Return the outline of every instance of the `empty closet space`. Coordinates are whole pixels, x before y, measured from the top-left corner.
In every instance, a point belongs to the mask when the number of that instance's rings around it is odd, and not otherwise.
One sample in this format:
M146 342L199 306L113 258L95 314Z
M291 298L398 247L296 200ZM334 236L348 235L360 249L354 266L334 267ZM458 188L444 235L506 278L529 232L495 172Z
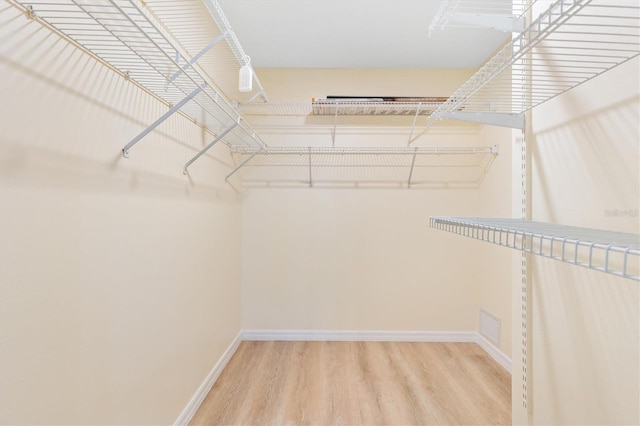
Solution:
M0 0L0 424L640 424L640 220L640 8L636 0L374 0L370 1L132 0Z
M309 341L247 341L242 343L192 420L191 424L481 424L511 424L511 383L509 373L474 343L359 342Z

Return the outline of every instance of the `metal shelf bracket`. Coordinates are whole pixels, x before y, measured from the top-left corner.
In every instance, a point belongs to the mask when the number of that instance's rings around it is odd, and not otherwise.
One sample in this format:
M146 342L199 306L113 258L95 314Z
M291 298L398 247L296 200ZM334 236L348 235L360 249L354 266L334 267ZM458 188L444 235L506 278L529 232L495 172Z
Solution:
M465 24L474 27L494 29L505 32L515 32L520 33L524 31L526 27L526 20L522 17L494 15L472 14L457 14L452 16L448 19L453 23Z
M166 84L166 88L168 88L169 84L185 72L185 70L197 63L199 59L222 40L226 35L228 31L224 31L224 32L216 37L189 61L187 63L184 67L182 67L177 71L168 79ZM177 64L180 61L176 60ZM179 52L176 53L179 55Z
M442 118L492 125L523 130L525 126L525 114L496 113L486 112L451 111L449 112L443 113Z
M122 150L124 158L129 158L129 150L145 136L152 131L167 119L181 108L194 97L204 89L208 85L204 83L197 88L188 95L148 127L134 138L130 142L124 146L123 150Z
M183 170L183 174L186 175L188 167L194 162L198 159L218 142L221 140L239 124L239 122L235 122L221 133L210 143L184 165Z
M264 148L259 148L261 149L256 150L252 155L245 160L239 165L230 173L225 177L225 183L236 173L249 162L257 155L265 150Z

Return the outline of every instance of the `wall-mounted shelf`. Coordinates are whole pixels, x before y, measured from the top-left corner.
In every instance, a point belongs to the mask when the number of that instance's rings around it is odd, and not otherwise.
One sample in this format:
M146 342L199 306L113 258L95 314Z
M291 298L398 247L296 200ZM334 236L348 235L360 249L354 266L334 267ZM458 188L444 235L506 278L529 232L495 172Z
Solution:
M534 107L591 79L610 69L635 57L640 54L640 5L637 1L621 0L557 0L520 34L494 56L427 119L427 128L442 118L450 118L483 122L488 114L491 124L500 124L500 120L490 114L501 114L505 116L504 125L517 128L523 124L523 120L511 121L509 116L520 115Z
M477 148L400 147L395 148L319 147L274 147L261 149L241 147L232 147L231 151L236 168L228 177L238 172L243 186L251 187L296 186L319 187L378 187L401 188L464 188L477 187L482 180L498 153L498 146Z
M430 226L434 228L542 256L634 280L640 281L640 235L635 234L559 225L505 218L438 217L431 217Z
M444 0L430 24L429 29L429 37L436 31L443 31L449 28L490 28L503 31L518 32L524 30L525 13L536 0L531 1L525 0L491 0L487 1L467 0Z
M446 98L440 102L397 102L381 101L377 102L357 101L341 101L337 102L331 101L297 102L274 102L262 103L258 102L242 105L242 115L247 116L306 116L313 115L330 116L369 115L374 116L378 115L389 116L429 116Z
M203 45L192 58L144 3L134 0L15 0L15 4L23 8L27 14L72 41L78 46L108 64L123 75L166 103L170 110L128 143L123 150L125 157L136 143L172 114L179 111L206 128L209 132L217 137L205 150L221 139L220 135L224 134L224 141L231 145L265 147L261 140L230 104L223 93L216 89L215 83L198 67L198 61L224 39L233 52L242 52L237 45L237 41L228 27L221 29L218 35ZM214 17L223 12L213 6L218 2L207 0Z

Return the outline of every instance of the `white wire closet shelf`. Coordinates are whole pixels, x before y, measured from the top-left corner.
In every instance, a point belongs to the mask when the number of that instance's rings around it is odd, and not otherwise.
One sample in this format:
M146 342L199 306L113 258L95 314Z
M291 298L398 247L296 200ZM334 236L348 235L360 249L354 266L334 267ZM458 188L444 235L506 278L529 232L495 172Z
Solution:
M232 99L241 103L254 99L256 94L264 100L268 100L257 74L253 73L254 91L246 93L239 91L238 82L238 74L241 67L249 64L249 57L240 44L230 24L217 1L208 0L177 1L173 0L145 0L144 4L164 27L171 33L173 37L188 54L193 57L210 45L211 41L224 33L224 42L218 44L209 52L199 57L197 64L199 71L209 77L225 95L227 99Z
M430 217L430 227L542 256L622 277L640 281L640 235L636 234L560 225L506 218L442 217Z
M435 31L443 31L449 28L473 28L484 27L507 31L521 31L524 25L526 12L536 0L531 1L527 0L488 0L484 1L470 0L444 0L429 26L429 36Z
M427 128L442 118L467 119L474 116L482 118L482 114L520 115L534 107L587 81L639 55L640 51L640 4L635 0L556 0L549 8L493 57L427 119Z
M231 151L236 168L228 177L238 172L243 186L252 187L300 186L307 187L343 187L422 188L473 188L479 185L498 153L498 146L484 147L440 148L436 147L397 147L375 148L347 147L271 147L262 149L245 147L232 147Z
M225 28L198 53L191 58L166 28L143 3L135 0L33 0L27 1L17 0L14 2L22 7L33 17L71 40L84 50L97 57L143 88L163 101L170 107L169 111L125 146L122 153L127 156L130 148L174 112L179 111L203 126L212 134L217 136L210 146L223 138L226 144L263 147L264 143L234 109L204 72L197 65L198 59L223 39L229 39L229 29Z
M374 115L397 116L427 116L433 113L442 102L403 102L381 101L376 102L366 101L341 101L319 100L308 102L274 102L260 103L256 102L242 106L242 114L246 116L298 116L321 115L331 116L336 115L340 116L347 115Z

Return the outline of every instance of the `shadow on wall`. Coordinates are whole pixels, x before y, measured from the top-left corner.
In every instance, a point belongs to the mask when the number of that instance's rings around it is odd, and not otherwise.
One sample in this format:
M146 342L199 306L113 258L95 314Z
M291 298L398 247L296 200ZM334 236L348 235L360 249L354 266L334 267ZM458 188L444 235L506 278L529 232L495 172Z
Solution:
M193 201L211 201L235 203L239 200L239 194L230 187L224 187L196 182L189 176L177 175L173 177L162 174L116 167L119 162L123 161L120 153L114 156L111 163L89 160L39 148L21 146L3 141L3 154L0 158L0 175L7 185L59 189L66 191L87 192L106 194L117 194L128 193L132 195L159 198L189 199Z
M634 97L607 108L537 133L532 141L534 193L533 212L536 219L556 223L570 223L577 226L595 227L609 230L638 233L640 229L638 221L638 210L640 206L640 174L638 166L640 159L640 147L638 143L640 106L640 97Z
M640 295L637 283L602 273L562 264L543 258L535 258L532 263L532 271L537 283L533 286L534 311L533 388L537 415L535 421L539 424L637 424L639 420L637 402L640 398L639 370L638 361L640 355L638 337L640 320L639 315Z

